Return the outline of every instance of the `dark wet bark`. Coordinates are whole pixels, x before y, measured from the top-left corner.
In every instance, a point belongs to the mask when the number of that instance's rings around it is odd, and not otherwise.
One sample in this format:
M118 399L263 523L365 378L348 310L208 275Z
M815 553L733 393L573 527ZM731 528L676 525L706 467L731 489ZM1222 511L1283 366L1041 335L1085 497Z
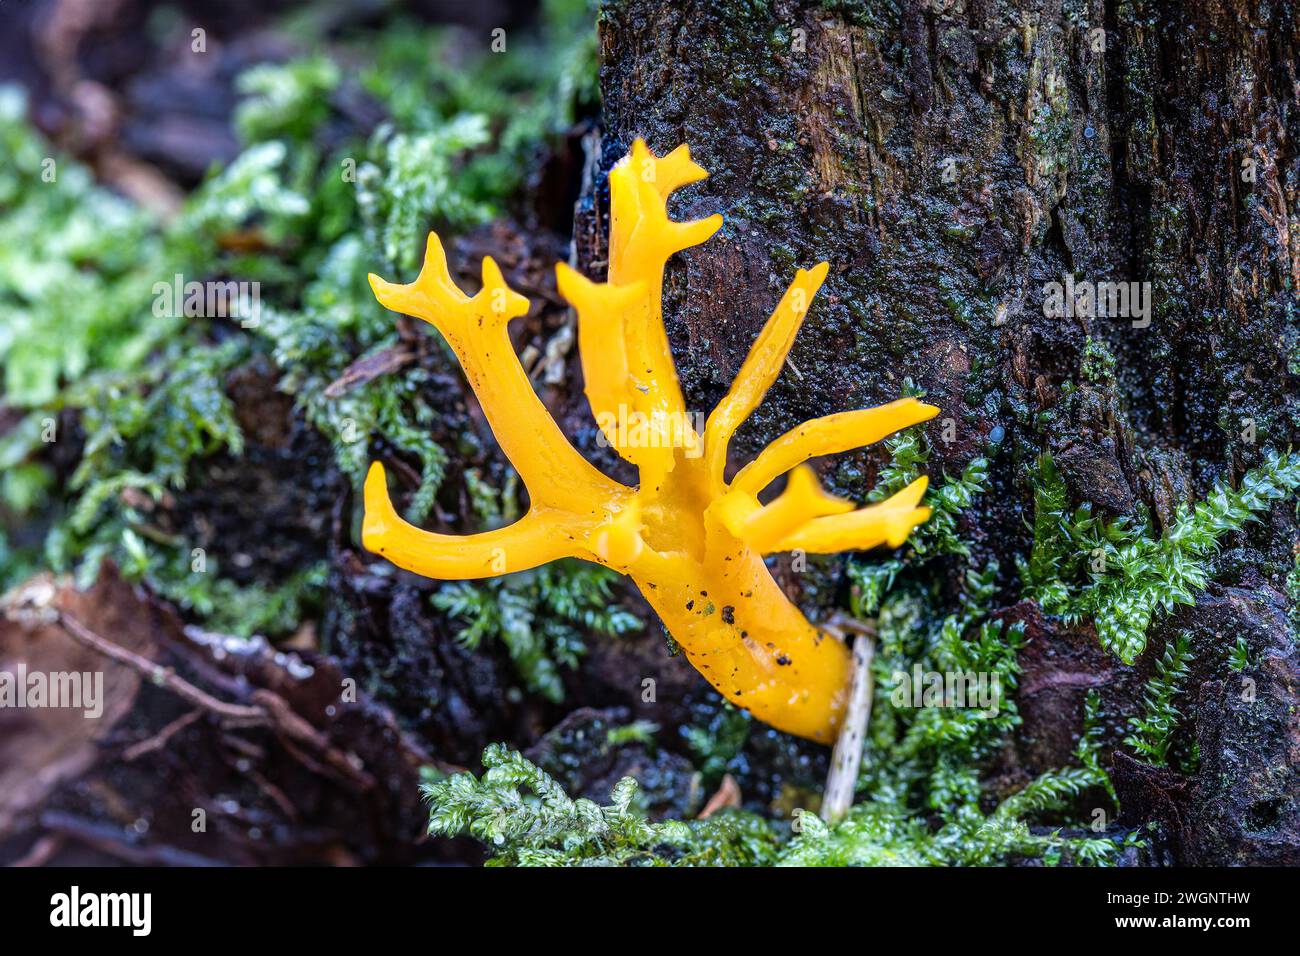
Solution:
M1000 559L1006 601L1018 597L1014 555L1027 551L1032 501L1028 465L1051 450L1073 497L1112 517L1145 508L1162 527L1178 507L1258 463L1262 447L1286 448L1300 425L1300 338L1294 314L1300 243L1295 237L1300 25L1292 5L1243 2L1020 2L673 3L629 0L605 3L600 22L605 116L604 169L641 136L660 154L685 141L712 177L673 200L677 219L723 211L727 224L711 242L677 257L666 283L670 333L691 406L706 410L722 395L795 268L828 259L833 270L791 354L792 365L736 445L746 455L801 419L896 398L909 378L944 412L928 426L931 474L956 473L977 454L991 454L992 489L961 521L977 562ZM1248 534L1230 536L1215 571L1222 581L1199 605L1152 629L1150 646L1135 669L1102 654L1088 625L1068 629L1022 605L1003 614L1029 621L1022 727L1009 773L1018 778L1069 762L1088 688L1100 689L1110 714L1131 711L1168 636L1182 630L1198 635L1184 731L1200 743L1200 775L1161 792L1192 829L1172 828L1172 858L1188 861L1295 862L1300 855L1300 771L1293 706L1300 666L1287 626L1282 584L1298 525L1287 508ZM1044 315L1044 285L1070 273L1077 281L1151 282L1151 321ZM878 450L849 457L826 473L831 483L860 496L883 459ZM1240 679L1226 668L1226 652L1239 633L1250 643L1260 706L1239 704ZM595 192L577 236L590 272L599 273L604 229ZM1085 350L1090 337L1116 356L1115 374L1098 373ZM1112 715L1110 739L1123 736Z

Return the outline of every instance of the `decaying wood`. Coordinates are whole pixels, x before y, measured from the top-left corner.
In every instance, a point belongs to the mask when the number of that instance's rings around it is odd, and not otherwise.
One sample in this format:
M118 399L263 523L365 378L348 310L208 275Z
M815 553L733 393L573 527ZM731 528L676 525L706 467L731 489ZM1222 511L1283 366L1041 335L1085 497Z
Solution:
M274 651L261 641L234 641L185 628L168 608L122 581L107 564L93 587L84 593L44 576L10 595L0 621L0 663L23 660L30 671L104 674L103 714L98 720L64 707L0 711L0 860L31 864L112 859L136 864L410 862L420 850L424 821L418 795L420 768L440 766L385 710L346 689L336 664L324 656Z

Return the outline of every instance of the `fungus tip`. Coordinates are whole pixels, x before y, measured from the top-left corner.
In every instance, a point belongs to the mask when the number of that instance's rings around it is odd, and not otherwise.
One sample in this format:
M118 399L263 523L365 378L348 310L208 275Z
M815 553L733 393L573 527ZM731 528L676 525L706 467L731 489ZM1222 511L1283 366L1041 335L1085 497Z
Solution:
M393 297L395 292L399 287L376 274L371 271L367 276L371 288L377 300L388 309L388 301Z
M507 320L525 314L530 306L527 298L510 289L499 266L490 255L483 258L481 264L482 294L489 298L489 310L500 319Z
M379 553L388 531L387 517L393 513L393 507L388 494L385 469L380 461L373 461L370 466L365 480L363 493L364 503L362 533L362 544L369 551Z
M426 266L430 264L440 267L440 271L446 271L446 261L445 250L437 233L431 230L427 236L424 262Z
M893 522L889 532L886 537L886 544L891 548L901 547L907 540L914 528L926 522L931 514L931 509L927 507L917 507L906 512L897 520Z
M394 312L425 318L425 314L429 311L427 298L419 288L418 284L408 285L390 282L372 273L367 276L376 299L387 309Z
M928 488L928 476L921 475L904 488L894 499L901 506L914 507L918 504Z
M922 415L918 421L927 421L939 414L941 408L918 401L916 404Z
M640 534L641 518L639 506L633 501L607 524L597 529L589 536L587 544L592 553L611 566L620 570L630 567L642 553L645 546Z
M699 233L703 234L703 238L697 239L695 244L701 243L712 237L723 226L725 222L724 216L720 213L715 213L707 217L692 224L698 229Z

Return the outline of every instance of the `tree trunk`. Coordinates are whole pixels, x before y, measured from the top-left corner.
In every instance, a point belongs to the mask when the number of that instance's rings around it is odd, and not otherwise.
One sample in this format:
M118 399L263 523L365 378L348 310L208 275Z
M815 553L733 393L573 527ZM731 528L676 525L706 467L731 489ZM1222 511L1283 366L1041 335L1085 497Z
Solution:
M1203 498L1216 481L1236 482L1268 446L1286 449L1300 425L1300 331L1293 313L1300 263L1296 197L1300 26L1290 5L1243 2L1059 2L960 0L837 3L617 0L600 14L605 170L641 135L659 155L684 141L711 177L675 199L678 220L722 212L727 224L712 241L676 257L665 282L665 312L688 403L705 412L721 397L793 271L827 258L833 269L792 351L789 369L734 446L746 456L800 420L895 399L910 378L942 412L926 429L933 451L926 470L938 481L982 453L991 458L991 487L961 519L976 565L1000 561L1003 599L1016 603L1015 555L1028 552L1032 465L1050 450L1075 503L1089 501L1107 518L1148 509L1157 528L1167 527L1179 503ZM1293 717L1300 664L1289 634L1283 583L1298 525L1289 507L1275 509L1256 530L1227 539L1231 555L1197 605L1156 625L1144 657L1131 669L1100 653L1087 623L1070 628L1023 604L1005 613L1029 622L1015 763L1025 775L1068 763L1088 687L1102 687L1117 707L1135 704L1168 634L1187 632L1197 652L1183 712L1202 749L1200 772L1176 786L1115 766L1126 809L1170 820L1172 853L1184 862L1300 862L1300 803L1294 798L1300 735ZM1045 315L1046 286L1075 282L1150 283L1149 312L1118 318ZM1256 705L1236 707L1236 678L1223 667L1225 648L1241 633L1263 658ZM884 459L880 449L846 457L827 479L861 498ZM598 193L575 229L588 272L599 273L605 232ZM1113 376L1097 369L1105 349L1116 358ZM957 594L960 567L952 565L948 585Z

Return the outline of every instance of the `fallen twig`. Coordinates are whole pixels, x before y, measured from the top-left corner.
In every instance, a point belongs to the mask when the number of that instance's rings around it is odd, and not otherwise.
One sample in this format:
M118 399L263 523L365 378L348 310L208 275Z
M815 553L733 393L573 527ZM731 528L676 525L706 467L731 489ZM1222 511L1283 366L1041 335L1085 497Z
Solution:
M853 642L852 653L853 666L847 711L832 754L831 765L825 786L820 815L828 824L842 820L852 805L862 754L862 745L870 718L873 687L871 668L874 652L874 631L859 623L854 629L859 632Z
M189 726L204 713L200 708L185 713L168 724L155 734L128 747L122 754L124 762L131 762L146 754L150 753L162 748L177 733Z
M55 608L55 619L67 634L84 645L115 661L131 668L156 685L164 687L193 704L211 712L226 720L246 725L260 725L267 723L267 714L262 708L228 703L214 697L180 677L173 671L114 643L95 633L74 617Z

